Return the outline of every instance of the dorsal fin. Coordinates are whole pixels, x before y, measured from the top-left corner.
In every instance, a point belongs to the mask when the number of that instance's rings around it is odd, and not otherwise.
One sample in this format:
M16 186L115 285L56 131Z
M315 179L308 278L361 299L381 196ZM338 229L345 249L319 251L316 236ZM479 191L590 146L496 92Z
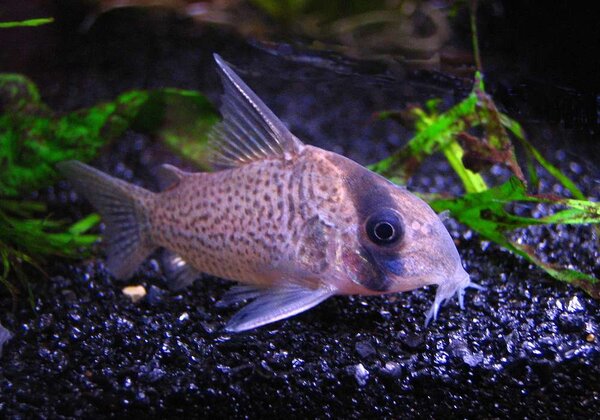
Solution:
M224 120L215 126L210 134L213 150L212 162L218 167L223 168L239 166L262 159L275 157L289 159L301 151L303 145L256 95L235 73L219 55L214 55L224 87L220 111Z

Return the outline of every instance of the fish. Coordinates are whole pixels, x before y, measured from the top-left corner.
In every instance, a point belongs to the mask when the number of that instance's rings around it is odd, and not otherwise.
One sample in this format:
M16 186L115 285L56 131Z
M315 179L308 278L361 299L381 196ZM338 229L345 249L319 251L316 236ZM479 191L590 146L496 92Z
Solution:
M140 264L158 249L164 249L164 268L174 289L181 289L205 274L237 282L218 303L223 306L249 301L226 323L225 330L231 332L245 331L297 315L336 295L379 295L409 291L428 285L438 285L434 301L426 316L426 323L435 318L442 303L457 294L461 308L466 287L476 287L463 267L456 245L441 220L429 205L412 193L342 155L303 143L274 114L219 55L214 55L224 89L220 111L223 119L210 131L212 171L191 173L165 163L159 169L167 188L156 193L113 177L79 161L63 161L57 166L77 191L88 199L101 215L105 224L106 266L117 279L127 279L133 276Z

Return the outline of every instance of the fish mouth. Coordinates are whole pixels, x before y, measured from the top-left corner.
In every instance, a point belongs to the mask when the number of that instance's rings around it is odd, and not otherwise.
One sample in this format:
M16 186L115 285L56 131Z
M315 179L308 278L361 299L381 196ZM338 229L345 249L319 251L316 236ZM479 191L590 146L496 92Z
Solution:
M427 311L425 325L427 326L432 319L435 320L440 307L446 300L451 299L455 294L457 296L460 308L464 310L464 299L465 289L470 288L474 288L480 290L484 290L486 288L470 281L470 276L459 262L458 266L452 276L448 277L438 283L438 285L434 302L429 310Z
M440 281L437 283L438 287L436 293L436 301L440 301L440 303L451 298L455 295L457 295L461 308L463 307L463 300L465 289L472 285L469 274L464 269L459 262L453 274L449 276L439 276Z
M464 269L461 263L458 263L454 273L450 276L438 276L436 295L433 304L427 312L426 315L425 325L427 326L432 319L436 320L439 309L443 304L446 301L457 295L461 310L464 306L464 297L465 289L471 285L469 274Z
M463 264L458 263L455 271L451 277L452 283L456 285L456 289L460 288L464 288L468 287L471 282L470 280L470 276L465 270L462 265Z

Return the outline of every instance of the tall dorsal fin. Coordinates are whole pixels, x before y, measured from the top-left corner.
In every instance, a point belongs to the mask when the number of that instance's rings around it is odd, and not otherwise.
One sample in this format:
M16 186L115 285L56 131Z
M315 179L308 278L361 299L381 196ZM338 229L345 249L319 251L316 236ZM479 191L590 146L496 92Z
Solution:
M214 55L224 87L224 91L220 110L223 118L222 122L216 125L210 133L213 149L212 161L217 166L223 168L238 166L262 159L275 157L289 159L301 151L303 145L256 95L235 73L219 55Z

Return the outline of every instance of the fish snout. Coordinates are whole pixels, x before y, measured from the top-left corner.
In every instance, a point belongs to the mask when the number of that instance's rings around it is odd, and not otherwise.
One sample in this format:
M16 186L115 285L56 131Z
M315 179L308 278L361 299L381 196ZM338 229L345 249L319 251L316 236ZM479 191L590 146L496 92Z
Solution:
M470 287L480 290L485 289L481 286L470 281L470 276L464 269L459 261L453 273L449 276L441 277L437 287L435 298L433 303L429 310L427 311L425 325L428 325L431 320L435 320L441 306L455 295L457 295L460 308L464 310L464 300L465 290Z

